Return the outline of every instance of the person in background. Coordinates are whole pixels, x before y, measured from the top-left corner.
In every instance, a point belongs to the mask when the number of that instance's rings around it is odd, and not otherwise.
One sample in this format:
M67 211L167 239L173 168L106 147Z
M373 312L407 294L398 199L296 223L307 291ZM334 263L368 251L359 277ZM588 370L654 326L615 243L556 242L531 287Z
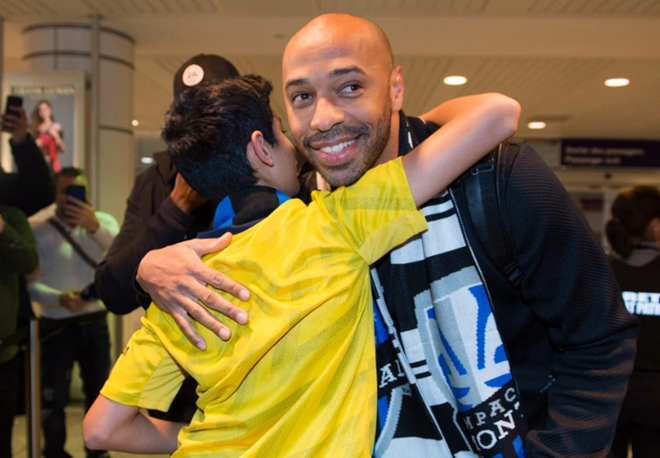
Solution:
M14 334L17 328L17 319L21 300L20 293L20 277L30 274L37 266L38 260L37 250L31 230L24 213L19 209L0 205L0 407L0 457L12 457L11 449L12 427L17 405L16 400L18 393L19 367L17 355L19 347L14 343L5 340Z
M28 217L55 201L55 190L53 178L38 146L28 132L26 115L23 109L18 107L12 107L10 112L1 115L1 131L11 134L10 145L13 158L17 169L13 174L0 169L0 205L13 206L24 212Z
M614 200L611 210L611 218L606 225L606 235L615 255L611 259L611 264L622 291L624 301L629 311L639 319L640 325L634 368L630 378L628 391L621 410L611 454L614 458L627 458L629 444L632 445L633 458L646 458L657 457L660 452L660 245L660 190L651 186L638 186L622 190Z
M81 291L93 281L96 266L110 246L119 229L118 223L111 215L95 211L87 202L71 196L76 187L87 187L87 179L81 169L65 168L56 176L56 209L54 217L37 225L33 229L40 259L39 271L32 276L29 291L44 329L50 330L42 340L42 423L45 441L44 454L47 458L70 457L64 450L66 433L64 408L68 402L73 363L78 361L85 397L85 408L89 408L106 380L110 367L110 344L105 307L101 301L81 296ZM87 457L107 456L102 452L87 451Z
M118 314L127 314L140 306L133 285L134 273L142 258L148 251L164 247L194 237L200 232L210 229L216 204L208 202L192 189L178 173L167 152L154 153L155 163L137 177L128 200L123 223L119 233L95 274L95 283L99 294L109 311ZM200 54L191 58L180 67L174 78L174 98L178 97L189 88L199 84L238 76L238 71L230 62L220 56Z
M53 111L51 103L45 100L41 100L35 107L31 115L30 129L37 145L41 149L44 159L54 173L59 173L61 169L59 155L65 152L65 148L62 133L62 126L56 122L53 116Z

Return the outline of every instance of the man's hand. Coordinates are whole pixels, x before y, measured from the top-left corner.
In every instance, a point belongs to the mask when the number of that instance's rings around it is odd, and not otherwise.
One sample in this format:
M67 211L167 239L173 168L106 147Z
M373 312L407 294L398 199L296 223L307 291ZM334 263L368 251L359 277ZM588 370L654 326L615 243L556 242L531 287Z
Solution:
M185 180L180 174L177 174L175 181L175 185L170 195L171 198L175 205L184 212L189 214L196 209L208 201L194 190Z
M231 234L227 233L218 239L195 239L157 250L150 251L142 260L137 270L137 280L159 308L170 314L187 338L201 350L206 349L206 343L191 324L190 317L215 333L223 340L228 340L231 336L230 330L210 313L198 300L209 308L219 312L241 324L247 323L248 318L245 312L220 295L207 288L207 284L226 292L243 301L248 300L250 295L247 289L230 278L204 264L200 259L202 255L219 251L226 247L231 242Z
M24 111L22 108L13 106L7 114L2 114L1 118L1 130L10 133L14 142L19 143L25 140L27 133L27 119Z
M68 196L68 201L64 209L64 216L67 222L80 226L87 230L88 232L93 233L99 228L99 223L95 215L94 208L90 205L71 196Z
M4 230L4 225L5 227L4 221L1 215L0 216L0 235Z
M62 293L59 297L59 302L61 306L67 309L72 312L77 312L83 309L87 303L87 302L80 298L80 291L67 291L69 292Z

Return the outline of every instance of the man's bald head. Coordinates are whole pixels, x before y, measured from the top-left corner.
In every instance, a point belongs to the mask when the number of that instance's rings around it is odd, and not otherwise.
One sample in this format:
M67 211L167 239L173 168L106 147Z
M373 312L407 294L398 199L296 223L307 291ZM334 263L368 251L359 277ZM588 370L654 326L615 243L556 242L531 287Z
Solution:
M349 14L333 13L317 17L302 28L287 44L282 63L284 90L290 127L298 145L312 164L332 186L351 185L375 164L397 156L398 138L390 135L393 119L398 130L398 112L401 108L404 88L401 67L394 67L390 44L382 30L371 21Z
M328 13L316 17L308 23L293 36L285 48L284 57L285 62L288 53L297 52L302 48L315 47L325 47L330 43L338 46L342 45L353 46L359 44L361 48L368 48L368 52L383 65L390 72L393 67L393 55L389 41L382 29L370 20L354 15L343 13Z

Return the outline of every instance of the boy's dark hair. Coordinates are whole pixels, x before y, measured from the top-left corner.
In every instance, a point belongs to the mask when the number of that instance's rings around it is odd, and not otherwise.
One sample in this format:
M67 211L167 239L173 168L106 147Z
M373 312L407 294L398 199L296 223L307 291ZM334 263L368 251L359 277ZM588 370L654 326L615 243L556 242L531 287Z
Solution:
M246 155L246 148L254 131L261 131L266 141L272 145L276 143L272 128L273 116L269 101L272 85L260 76L247 75L218 82L199 85L191 88L175 99L166 115L162 138L166 142L172 160L187 183L204 197L214 202L220 202L227 194L255 183L256 177Z

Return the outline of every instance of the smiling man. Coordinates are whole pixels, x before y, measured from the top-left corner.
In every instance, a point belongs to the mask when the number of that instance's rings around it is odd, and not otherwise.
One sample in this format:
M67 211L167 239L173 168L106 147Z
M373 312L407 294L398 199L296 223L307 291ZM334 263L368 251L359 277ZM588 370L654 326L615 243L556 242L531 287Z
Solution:
M527 145L502 149L494 164L498 177L498 196L484 196L484 211L497 211L501 215L507 247L515 253L515 271L504 274L487 255L476 234L468 210L477 202L466 197L462 179L446 193L421 206L430 229L382 257L371 270L374 301L378 390L378 428L374 456L512 457L533 456L606 456L634 357L636 322L625 310L615 279L602 252L575 205L549 169ZM399 107L405 90L402 69L394 65L388 40L375 23L347 14L327 14L315 18L295 35L287 45L283 59L283 78L289 123L296 142L318 172L302 178L308 194L312 189L352 184L373 166L406 154L433 132L433 111L419 118L406 117ZM207 283L245 298L245 288L203 266L198 256L221 248L222 242L191 241L146 255L138 271L138 280L159 306L171 313L188 338L203 346L187 315L226 338L227 327L216 320L194 298L233 318L241 309L203 287ZM398 94L398 106L392 105L391 93Z

